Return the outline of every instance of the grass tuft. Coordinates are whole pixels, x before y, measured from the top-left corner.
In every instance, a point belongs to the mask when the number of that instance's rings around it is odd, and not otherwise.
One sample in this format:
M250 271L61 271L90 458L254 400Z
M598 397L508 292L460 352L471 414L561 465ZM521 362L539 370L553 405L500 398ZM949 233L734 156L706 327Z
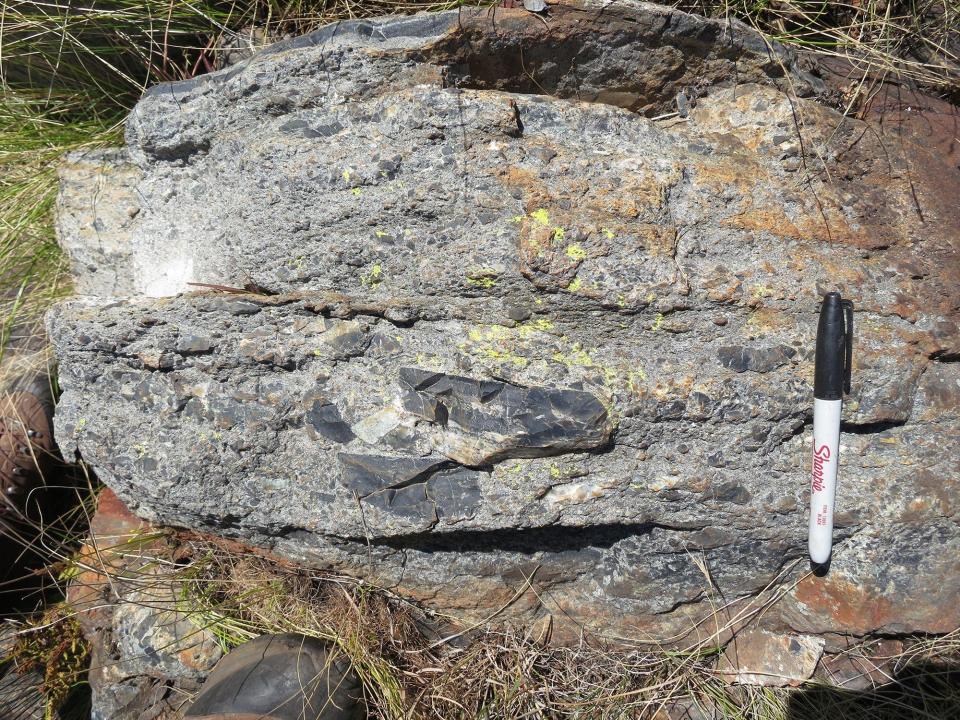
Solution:
M931 91L960 100L960 2L953 0L859 0L848 2L825 2L813 0L680 0L673 5L682 9L712 17L735 17L745 21L769 38L797 48L807 49L846 60L862 73L919 84Z

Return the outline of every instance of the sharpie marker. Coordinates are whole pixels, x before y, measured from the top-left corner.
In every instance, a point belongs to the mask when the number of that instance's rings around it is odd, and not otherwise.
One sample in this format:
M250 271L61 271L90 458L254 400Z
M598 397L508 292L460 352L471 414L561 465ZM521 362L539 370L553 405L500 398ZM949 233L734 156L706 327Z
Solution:
M839 455L839 444L842 395L850 392L852 349L853 309L851 301L842 299L838 292L830 292L824 296L819 319L816 343L814 385L814 429L808 546L810 559L814 566L826 567L831 557L834 507Z

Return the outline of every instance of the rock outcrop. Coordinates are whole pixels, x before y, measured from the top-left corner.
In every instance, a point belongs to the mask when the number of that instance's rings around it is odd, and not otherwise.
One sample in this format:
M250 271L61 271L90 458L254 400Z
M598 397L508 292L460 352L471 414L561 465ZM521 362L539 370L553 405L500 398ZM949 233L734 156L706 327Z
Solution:
M959 625L960 365L957 170L906 138L896 141L807 97L818 83L744 27L703 20L654 6L620 2L556 7L548 23L520 10L467 11L334 26L269 48L230 70L150 90L129 117L125 154L74 157L64 172L60 230L64 245L77 247L79 286L88 293L134 297L75 299L54 309L47 323L62 366L57 438L66 453L78 452L125 502L147 520L210 531L259 545L304 563L365 576L440 609L470 618L553 615L559 628L635 640L668 639L716 630L714 619L736 627L776 597L761 619L769 630L811 633L940 632ZM852 395L846 404L835 555L827 578L804 574L813 341L819 295L833 288L854 299L857 312ZM110 237L98 267L96 233Z

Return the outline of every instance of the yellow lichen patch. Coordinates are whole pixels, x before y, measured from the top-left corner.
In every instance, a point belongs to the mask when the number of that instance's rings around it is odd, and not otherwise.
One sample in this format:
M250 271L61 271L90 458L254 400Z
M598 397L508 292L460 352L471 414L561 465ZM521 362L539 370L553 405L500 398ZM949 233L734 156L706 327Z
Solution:
M549 226L550 222L549 217L549 213L544 209L540 208L530 213L530 217L536 222L541 225L545 227Z
M467 331L468 342L458 346L461 350L479 358L499 364L510 364L519 368L525 368L531 360L514 352L514 342L516 335L507 328L497 325L492 325L485 327L474 327Z
M581 262L587 258L587 253L579 243L574 243L567 246L566 251L566 255L570 258L576 261Z
M576 292L581 289L583 284L580 278L576 277L568 286L567 289L571 292Z
M380 264L376 263L371 267L370 271L361 277L361 284L368 287L375 287L383 281L383 271Z
M430 367L443 368L445 365L440 356L433 354L427 354L420 352L415 355L415 359L418 366L425 367Z
M774 293L774 288L759 283L752 286L750 293L752 300L759 301L765 298L771 297Z
M496 285L496 281L500 273L492 268L475 268L467 271L467 285L489 289Z
M548 318L536 318L525 323L520 327L527 328L531 328L538 331L546 332L554 329L554 325Z

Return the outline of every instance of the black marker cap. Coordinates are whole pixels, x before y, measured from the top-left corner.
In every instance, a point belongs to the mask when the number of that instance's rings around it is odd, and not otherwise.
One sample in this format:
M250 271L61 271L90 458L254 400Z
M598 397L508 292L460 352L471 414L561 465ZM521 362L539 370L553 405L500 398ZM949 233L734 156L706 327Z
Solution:
M825 295L821 307L816 342L814 385L814 397L823 400L841 400L843 392L850 393L853 319L852 314L852 301L843 300L839 292L830 292Z

